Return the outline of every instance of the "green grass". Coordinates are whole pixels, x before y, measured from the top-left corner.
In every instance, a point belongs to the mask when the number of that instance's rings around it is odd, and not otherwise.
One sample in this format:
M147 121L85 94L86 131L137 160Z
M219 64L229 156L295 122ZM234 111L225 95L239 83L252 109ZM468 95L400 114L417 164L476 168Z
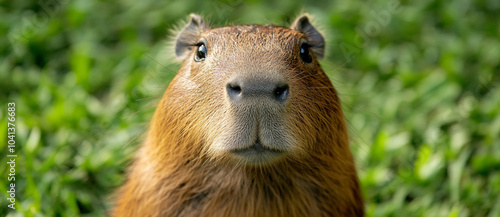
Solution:
M10 1L0 0L0 114L0 193L0 216L103 216L110 205L109 196L124 179L124 171L141 140L159 98L179 67L170 61L165 46L169 31L192 12L202 13L216 25L257 23L287 25L302 11L311 13L327 37L327 56L321 63L340 93L350 130L353 149L366 201L367 216L475 216L500 217L500 25L500 2L491 0L431 1L317 1L313 2L248 0L191 1L110 1L84 0ZM7 208L7 102L16 102L16 140L17 144L16 211ZM391 10L394 3L400 3L398 10Z

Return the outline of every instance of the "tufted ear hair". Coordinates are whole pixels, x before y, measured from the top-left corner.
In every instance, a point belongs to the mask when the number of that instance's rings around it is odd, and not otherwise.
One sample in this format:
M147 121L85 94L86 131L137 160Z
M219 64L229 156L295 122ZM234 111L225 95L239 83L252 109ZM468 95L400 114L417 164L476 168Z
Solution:
M303 14L297 18L293 23L290 28L290 29L297 30L303 33L305 33L308 40L308 43L311 47L311 49L318 59L320 59L324 57L324 53L325 43L324 39L320 32L310 23L309 19L309 15L305 14Z
M178 59L185 59L191 50L192 49L192 45L197 43L200 36L202 32L209 30L210 28L204 21L201 16L194 13L190 15L189 23L177 34L174 45L175 47L175 53Z

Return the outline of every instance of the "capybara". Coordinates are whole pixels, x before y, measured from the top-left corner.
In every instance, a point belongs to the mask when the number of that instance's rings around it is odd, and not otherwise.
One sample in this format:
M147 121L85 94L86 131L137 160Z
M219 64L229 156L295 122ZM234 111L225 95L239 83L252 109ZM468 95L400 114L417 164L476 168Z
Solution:
M246 25L211 28L199 15L191 14L189 21L177 35L172 52L184 62L177 75L171 82L158 105L143 143L131 167L126 182L116 194L116 203L111 215L137 217L160 216L201 217L301 217L364 216L364 207L355 166L349 146L347 129L338 94L317 61L324 56L325 41L319 31L311 24L309 15L305 14L298 17L289 28L271 25Z

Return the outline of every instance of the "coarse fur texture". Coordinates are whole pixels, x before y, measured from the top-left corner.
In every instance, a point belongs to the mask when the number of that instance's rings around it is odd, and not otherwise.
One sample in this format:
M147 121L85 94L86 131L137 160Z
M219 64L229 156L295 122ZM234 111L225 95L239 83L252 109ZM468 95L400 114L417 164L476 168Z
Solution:
M190 21L175 39L175 55L186 60L167 89L160 102L151 122L148 134L130 169L128 179L119 191L113 216L186 216L243 217L364 216L364 206L353 159L349 148L347 130L338 95L316 59L322 57L324 50L324 39L309 22L307 15L300 16L291 27L249 25L224 27L212 29L197 15L191 15ZM261 98L245 101L243 105L237 105L228 98L226 84L235 78L248 80L286 82L290 92L285 102L277 102ZM267 150L279 150L280 154L262 157L261 155L237 156L231 151L251 148L256 139ZM313 61L308 63L301 58L301 45L304 41L308 43ZM207 46L206 58L201 61L194 61L201 43Z

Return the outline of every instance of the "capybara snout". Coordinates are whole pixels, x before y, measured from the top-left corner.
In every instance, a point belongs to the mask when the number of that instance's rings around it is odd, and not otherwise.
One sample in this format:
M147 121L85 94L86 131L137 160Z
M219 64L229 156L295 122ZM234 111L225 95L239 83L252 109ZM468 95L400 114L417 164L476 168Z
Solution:
M269 101L269 106L279 105L283 106L283 105L287 100L289 93L289 88L288 84L283 81L277 80L278 81L268 79L264 76L256 77L258 76L238 76L229 82L228 82L226 86L228 96L233 107L242 104L240 105L244 106L249 103L250 100L254 99L257 101ZM263 105L264 108L267 105Z

